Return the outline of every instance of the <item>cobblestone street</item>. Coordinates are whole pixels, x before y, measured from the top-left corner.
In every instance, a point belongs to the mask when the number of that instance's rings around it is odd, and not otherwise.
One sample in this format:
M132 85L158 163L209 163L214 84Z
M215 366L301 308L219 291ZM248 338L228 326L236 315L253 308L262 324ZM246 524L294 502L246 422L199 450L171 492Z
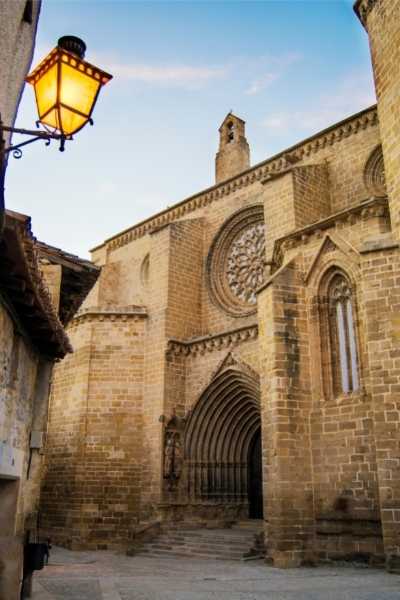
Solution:
M244 562L236 561L219 561L164 558L157 559L140 556L132 557L110 552L75 552L54 548L51 553L50 564L35 576L33 600L400 600L400 576L391 575L382 570L343 566L279 570L267 566L261 561Z

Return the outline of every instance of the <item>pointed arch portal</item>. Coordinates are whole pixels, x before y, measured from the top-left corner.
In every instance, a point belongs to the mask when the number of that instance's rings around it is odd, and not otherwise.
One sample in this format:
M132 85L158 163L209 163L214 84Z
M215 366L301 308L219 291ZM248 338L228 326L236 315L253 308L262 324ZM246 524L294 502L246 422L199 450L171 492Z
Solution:
M257 377L230 367L217 376L203 393L190 416L185 433L185 454L188 470L188 485L189 497L209 501L240 504L249 504L249 517L262 518L261 451L260 385Z

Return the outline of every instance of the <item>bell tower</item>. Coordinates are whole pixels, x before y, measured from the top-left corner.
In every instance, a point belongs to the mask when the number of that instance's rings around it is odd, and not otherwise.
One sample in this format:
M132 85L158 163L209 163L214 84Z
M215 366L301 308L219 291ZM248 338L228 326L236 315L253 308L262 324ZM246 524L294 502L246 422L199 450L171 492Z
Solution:
M245 135L245 121L236 116L230 111L219 128L220 136L219 149L216 156L216 183L219 183L234 176L250 167L250 150Z

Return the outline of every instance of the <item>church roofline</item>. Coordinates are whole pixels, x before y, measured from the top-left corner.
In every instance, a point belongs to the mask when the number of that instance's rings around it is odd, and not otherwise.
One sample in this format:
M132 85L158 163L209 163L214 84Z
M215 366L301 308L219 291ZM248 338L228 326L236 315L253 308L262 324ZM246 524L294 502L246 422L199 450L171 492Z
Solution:
M269 171L277 172L286 166L285 156L303 150L300 160L304 155L308 155L324 147L329 143L335 143L347 136L358 131L359 127L347 129L351 122L361 119L370 113L373 113L373 120L368 119L364 125L373 125L377 120L377 108L374 104L306 138L268 158L254 165L234 176L188 197L181 201L117 233L91 249L91 253L105 246L114 249L129 243L133 240L149 233L156 227L167 224L200 207L202 197L205 197L205 204L212 202L236 188L235 183L242 181L239 186L251 183L256 179L261 180ZM331 133L339 128L344 128L341 135L318 144L319 138L328 138ZM168 215L173 215L172 219L168 220ZM267 168L271 165L271 169Z

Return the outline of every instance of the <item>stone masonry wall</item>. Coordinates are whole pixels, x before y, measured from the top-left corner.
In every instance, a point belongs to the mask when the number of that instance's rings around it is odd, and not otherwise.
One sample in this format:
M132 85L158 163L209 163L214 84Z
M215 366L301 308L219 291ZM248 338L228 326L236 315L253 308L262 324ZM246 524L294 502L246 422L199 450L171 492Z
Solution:
M283 242L285 253L281 260L289 266L296 259L306 294L311 380L310 397L312 404L310 415L310 439L315 540L311 546L313 555L321 560L342 559L380 561L385 553L390 568L395 568L398 533L396 518L397 497L396 426L398 418L396 403L398 379L396 359L397 346L393 334L393 326L396 322L396 305L395 278L398 249L391 236L389 216L386 201L373 201L343 219L332 220L323 232L316 226L300 232ZM340 267L351 280L355 293L355 322L358 344L362 387L356 392L332 398L324 382L326 371L323 359L327 341L318 299L318 287L323 274L334 265ZM269 349L273 343L260 321L260 343ZM266 451L266 478L276 480L271 464L272 458ZM259 313L265 309L266 288L259 296ZM275 297L274 304L277 311L282 300ZM297 405L298 394L292 397L293 408ZM272 279L271 288L280 271Z
M135 522L140 509L140 495L142 460L143 369L144 321L142 317L132 314L117 315L101 314L83 315L79 327L73 326L69 331L76 352L58 368L53 385L47 458L47 470L42 495L44 526L54 539L73 548L83 547L92 548L116 547L126 545L130 528Z
M295 218L285 212L279 178L264 186L260 182L261 176L246 185L234 187L211 202L204 205L200 202L194 204L196 208L182 215L176 210L175 222L190 218L204 218L203 260L205 264L212 241L229 216L242 208L264 202L267 237L267 259L272 252L274 240L305 223L305 216ZM303 165L310 165L312 169L324 170L323 164L326 160L331 198L326 199L326 207L331 200L331 211L336 212L349 206L353 206L369 196L364 184L363 169L368 157L379 142L379 131L376 124L358 128L356 133L346 133L338 142L319 146L317 151L304 156L294 167L300 171ZM129 242L125 242L120 245L110 243L95 250L92 258L97 264L106 266L98 285L101 294L97 299L95 290L84 304L89 307L92 298L94 304L102 304L103 277L108 278L108 269L112 270L113 285L106 286L113 298L112 303L117 297L120 305L143 304L149 306L152 302L149 284L144 283L141 271L144 259L149 255L149 274L152 270L151 235L147 234ZM225 313L211 301L207 286L202 285L202 308L201 335L212 334L254 322L254 317L235 318ZM163 225L165 219L156 219L150 231ZM323 216L326 212L326 208L316 211ZM104 303L109 302L108 296L104 296ZM300 191L300 177L296 188ZM324 194L320 194L319 198L326 198ZM280 218L285 213L285 219ZM347 159L351 154L352 160ZM317 218L317 213L312 219Z
M400 254L399 248L388 248L366 254L363 263L363 293L365 300L365 334L370 370L370 387L373 401L371 415L374 422L378 484L384 547L388 569L399 572L400 568L400 338L399 334L400 322L400 297L398 289L399 284Z
M150 300L148 305L149 317L146 342L145 365L145 385L144 392L146 399L144 410L144 467L143 504L151 515L161 498L162 484L163 436L162 416L170 417L174 408L180 411L183 405L183 381L180 367L166 362L166 341L171 338L180 339L198 334L200 330L201 299L200 295L203 234L203 225L201 220L189 220L177 223L156 232L152 235L151 263L149 280Z
M41 496L41 508L43 515L43 527L54 541L71 546L80 536L81 497L79 487L81 483L77 473L77 467L83 456L85 443L86 410L88 399L88 390L92 334L91 323L87 320L80 324L80 328L70 332L70 338L75 352L67 356L54 370L49 407L49 426L46 444L46 469Z
M276 159L195 197L146 223L120 234L94 251L94 261L104 268L99 282L87 300L82 313L133 310L144 311L148 318L140 320L142 369L134 359L128 361L130 338L109 321L94 326L79 316L72 331L79 356L71 357L56 369L53 389L54 401L49 428L49 470L43 497L50 524L64 544L104 547L108 542L124 544L122 530L134 529L137 522L185 514L183 489L173 497L163 478L164 428L174 411L182 418L195 404L228 354L261 375L261 401L266 519L270 538L269 554L276 565L291 566L319 557L330 558L345 552L361 552L361 545L346 550L345 518L340 514L340 532L332 531L331 513L338 497L345 499L337 505L349 507L348 520L354 521L357 514L374 521L372 555L381 552L376 496L375 449L370 419L372 398L326 405L316 396L318 377L311 347L317 348L321 338L313 336L308 314L310 301L304 281L305 274L326 250L320 248L327 228L342 239L341 252L359 261L360 247L376 234L388 235L389 224L384 216L370 212L363 167L380 140L374 108L290 151L296 157ZM258 296L258 309L242 317L226 312L210 293L210 251L231 217L253 206L264 206L267 260L275 260L274 268L292 259L296 262L273 275L270 283ZM113 441L105 434L106 415L137 432L141 447L118 442L117 425L110 425ZM130 383L117 385L115 376L125 371ZM272 173L287 171L263 184L267 169ZM121 402L130 414L122 416L114 401ZM329 226L319 223L341 210ZM68 509L60 508L65 497L73 499ZM71 488L63 474L63 468L70 469ZM116 489L119 508L109 499ZM70 411L75 422L70 429L66 422ZM135 385L142 389L141 401L134 391ZM308 233L310 221L318 235ZM355 425L333 427L338 421ZM76 374L80 383L77 388L73 381ZM107 485L98 483L106 477Z
M374 410L379 487L381 502L381 514L387 565L389 569L400 570L400 447L397 442L399 438L400 398L398 359L400 331L400 315L397 289L398 281L398 251L389 248L378 253L365 262L366 321L368 351L370 355L371 385L374 395ZM355 7L368 33L378 106L385 172L393 233L396 240L400 237L400 109L399 97L400 75L400 0L359 0Z
M386 180L391 206L391 214L394 234L398 240L400 236L400 152L399 148L400 128L400 111L399 96L400 74L400 0L375 0L368 2L361 0L356 5L367 30L369 38L376 93L378 100L378 111L385 167Z
M293 181L295 205L296 227L301 227L328 217L331 212L329 177L329 173L327 163L310 165L293 169Z
M299 269L294 263L290 263L275 274L258 296L261 361L261 408L264 498L264 512L267 517L267 549L268 557L276 567L294 567L307 562L313 557L314 529L314 512L310 438L310 417L311 405L308 325L305 292Z
M327 162L332 202L331 211L336 212L357 204L369 196L363 177L363 169L368 158L372 151L380 142L380 137L375 106L323 132L291 149L296 156L296 167L306 165ZM141 251L142 242L152 230L173 221L196 217L213 218L217 211L220 215L224 205L229 208L225 215L232 214L236 206L240 207L240 199L258 194L261 180L270 175L287 169L288 165L284 158L278 155L236 176L229 182L214 186L170 208L140 224L116 235L94 249L92 257L95 263L100 265L130 256L132 261L137 259L136 247ZM215 222L216 229L224 221ZM133 293L135 288L131 281L130 289ZM350 155L352 160L347 160Z

